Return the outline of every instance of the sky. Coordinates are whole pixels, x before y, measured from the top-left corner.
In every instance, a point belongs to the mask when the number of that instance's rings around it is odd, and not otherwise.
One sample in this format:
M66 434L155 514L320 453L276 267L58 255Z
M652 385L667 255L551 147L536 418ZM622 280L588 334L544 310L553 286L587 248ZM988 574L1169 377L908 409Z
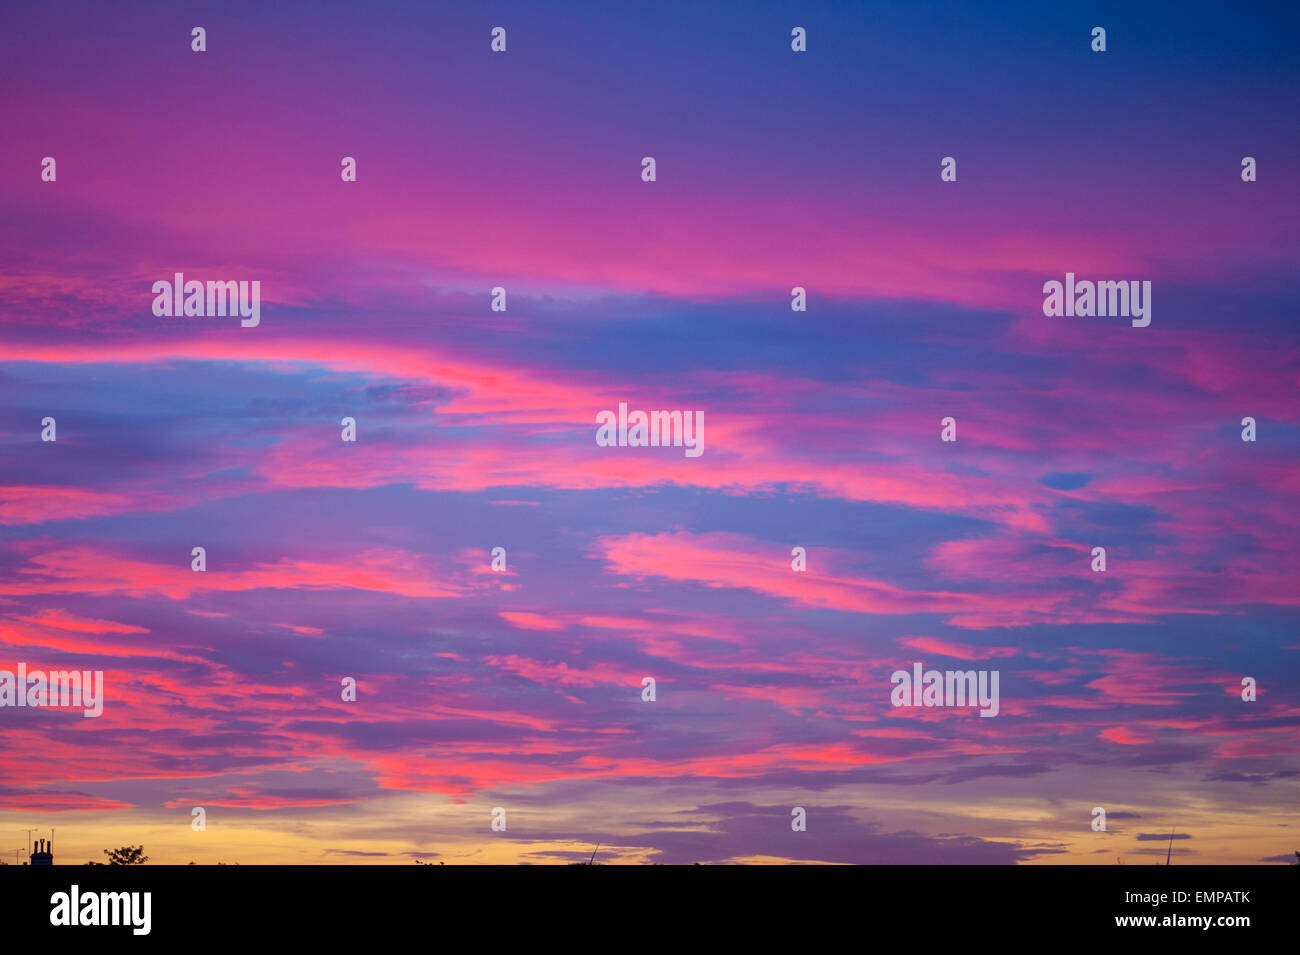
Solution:
M1298 15L1283 9L1176 4L506 3L222 4L43 4L5 10L0 52L0 668L103 670L104 713L0 706L0 860L52 828L56 865L141 843L154 863L561 863L597 855L605 863L1151 864L1287 862L1300 846L1300 516ZM705 450L598 446L595 417L620 405L703 414ZM1150 281L1151 322L1044 315L1044 282L1079 279ZM913 667L999 673L1000 709L893 706L891 675ZM154 281L259 280L262 320L154 315Z

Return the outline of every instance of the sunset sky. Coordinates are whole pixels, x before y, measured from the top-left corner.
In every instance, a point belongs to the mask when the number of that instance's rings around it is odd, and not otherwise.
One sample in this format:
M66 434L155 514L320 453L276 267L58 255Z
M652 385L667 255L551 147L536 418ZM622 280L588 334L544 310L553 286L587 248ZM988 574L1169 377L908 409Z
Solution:
M54 826L55 864L101 859L103 848L142 843L154 863L556 863L599 854L604 862L1153 863L1174 839L1174 864L1284 862L1300 845L1300 214L1300 14L1249 6L1086 4L611 3L35 3L0 14L0 668L104 670L105 713L0 707L0 859ZM1001 712L890 706L890 673L912 667L1000 671ZM179 271L196 280L260 280L262 322L154 316L152 284ZM1042 285L1065 276L1152 282L1152 322L1044 316ZM618 406L704 412L706 449L597 447L595 415ZM507 29L508 51L490 52L491 27ZM957 182L939 181L943 156L957 158ZM792 27L807 28L807 53L790 50ZM343 156L357 158L357 182L340 181ZM1090 50L1092 27L1107 28L1107 52ZM790 310L792 287L807 288L807 312ZM807 809L807 832L791 831L791 807ZM1258 182L1241 181L1244 156L1258 160ZM357 442L340 440L342 417L356 418ZM507 572L491 571L491 548L506 548ZM207 52L191 51L192 27L206 28Z

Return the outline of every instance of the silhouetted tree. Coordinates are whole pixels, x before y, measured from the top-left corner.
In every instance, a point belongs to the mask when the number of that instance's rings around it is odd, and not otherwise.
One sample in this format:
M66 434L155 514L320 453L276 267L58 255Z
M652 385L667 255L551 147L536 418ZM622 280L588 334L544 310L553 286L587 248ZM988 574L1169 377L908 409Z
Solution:
M109 857L108 865L138 865L147 862L149 858L143 854L143 846L126 846L111 850L103 850L105 855Z

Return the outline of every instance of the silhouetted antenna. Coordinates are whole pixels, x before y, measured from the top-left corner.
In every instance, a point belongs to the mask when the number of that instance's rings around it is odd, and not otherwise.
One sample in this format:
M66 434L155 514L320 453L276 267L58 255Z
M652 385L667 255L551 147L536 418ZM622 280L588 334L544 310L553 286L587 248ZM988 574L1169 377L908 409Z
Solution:
M1170 860L1172 849L1172 844L1174 837L1174 833L1176 830L1176 826L1175 829L1171 830L1171 834L1167 853L1166 866L1168 866L1171 864Z
M588 865L594 865L594 859L599 848L600 844L598 843L593 852L589 861Z

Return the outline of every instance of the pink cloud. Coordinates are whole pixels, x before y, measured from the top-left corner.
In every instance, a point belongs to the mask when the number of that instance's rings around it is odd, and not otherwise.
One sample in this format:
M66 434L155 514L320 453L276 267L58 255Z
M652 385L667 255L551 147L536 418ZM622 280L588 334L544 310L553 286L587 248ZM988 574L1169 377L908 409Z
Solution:
M926 653L967 660L976 660L996 658L1007 658L1022 655L1022 651L1013 647L980 647L969 644L956 642L934 637L918 636L900 638L899 643Z
M186 554L173 564L152 563L111 553L88 545L62 545L34 553L11 580L0 583L0 592L19 595L42 594L94 594L123 593L135 596L162 595L178 601L200 592L252 590L262 588L299 589L360 589L418 598L445 598L462 596L471 592L469 584L438 577L426 557L392 548L373 548L345 560L326 561L289 558L256 564L250 569L191 571Z
M556 631L565 629L565 623L553 616L539 613L519 611L502 611L498 615L512 625L521 629L543 631Z

